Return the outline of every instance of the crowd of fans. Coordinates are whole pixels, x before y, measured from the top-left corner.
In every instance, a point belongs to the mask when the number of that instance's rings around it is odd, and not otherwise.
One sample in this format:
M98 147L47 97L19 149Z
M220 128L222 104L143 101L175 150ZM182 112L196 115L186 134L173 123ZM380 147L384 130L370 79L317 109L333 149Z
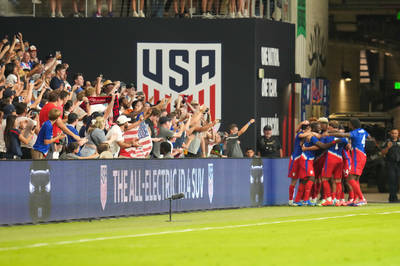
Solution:
M229 126L228 132L219 131L219 120L211 120L210 112L206 105L201 105L182 96L172 102L171 98L165 98L157 102L135 89L133 85L117 81L105 80L101 74L93 82L85 80L82 73L75 73L68 82L68 63L61 62L61 53L57 52L39 60L37 47L24 40L22 34L18 33L13 39L4 38L0 44L0 122L0 157L8 159L82 159L105 158L171 158L194 157L243 157L239 138L254 122L253 118L240 129L235 123Z
M192 6L197 8L196 15L200 15L204 18L214 18L222 15L231 18L244 18L250 16L250 10L251 2L248 0L224 0L220 1L208 0L195 1L177 0L168 0L164 1L156 0L149 1L145 6L145 0L128 0L130 5L131 16L143 18L147 16L152 17L162 17L169 16L171 7L172 7L174 16L178 18L185 18L189 17L189 10ZM113 17L113 0L107 0L106 5L107 7L106 12L103 12L103 0L96 0L96 12L92 15L95 17ZM64 0L50 0L50 17L64 17L62 8ZM78 18L84 16L85 2L84 0L72 0L72 6L73 12L72 16ZM278 20L281 18L282 1L275 1L272 4L275 10L270 18ZM265 17L266 15L267 8L259 9L260 1L256 1L256 12L259 13L261 11ZM268 1L262 0L262 6L266 7Z

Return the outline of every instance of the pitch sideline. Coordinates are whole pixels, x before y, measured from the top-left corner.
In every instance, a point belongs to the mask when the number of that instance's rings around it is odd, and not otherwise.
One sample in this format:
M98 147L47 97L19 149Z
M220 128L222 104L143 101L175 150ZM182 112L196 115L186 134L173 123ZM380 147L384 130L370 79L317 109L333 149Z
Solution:
M357 216L378 215L382 215L395 214L400 213L400 211L391 211L393 212L371 213L366 213L350 214L339 216L322 217L303 219L286 220L280 221L266 222L247 224L232 225L226 226L212 227L208 227L178 230L139 234L135 234L115 236L103 237L84 239L65 241L56 242L50 243L39 243L28 245L22 246L6 247L0 248L0 252L25 249L43 247L48 246L52 246L72 244L77 244L81 243L99 241L121 239L163 235L181 233L202 231L215 230L219 230L236 228L249 227L269 225L278 224L299 222L303 222L323 220L335 219L351 217Z

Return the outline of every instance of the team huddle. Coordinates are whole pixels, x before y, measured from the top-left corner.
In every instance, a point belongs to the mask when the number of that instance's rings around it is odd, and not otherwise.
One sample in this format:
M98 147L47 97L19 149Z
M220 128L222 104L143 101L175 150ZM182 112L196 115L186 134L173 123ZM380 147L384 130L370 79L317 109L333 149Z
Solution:
M294 206L360 206L368 204L362 193L360 188L359 179L363 171L366 162L365 143L366 139L370 138L369 134L362 128L359 119L351 119L349 125L350 132L345 133L343 128L337 121L330 121L326 118L312 119L304 121L299 125L295 139L293 151L290 160L288 177L292 179L289 189L289 205ZM348 192L348 201L345 200L344 189L346 185ZM295 186L299 179L299 183L296 196L294 197ZM321 201L317 202L320 192L322 197Z

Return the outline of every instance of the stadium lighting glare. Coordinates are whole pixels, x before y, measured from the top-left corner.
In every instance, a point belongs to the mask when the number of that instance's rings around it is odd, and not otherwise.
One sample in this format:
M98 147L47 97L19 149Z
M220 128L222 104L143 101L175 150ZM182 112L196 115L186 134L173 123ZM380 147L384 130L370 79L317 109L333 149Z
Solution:
M351 73L347 71L342 71L341 75L341 79L346 81L347 82L351 81L352 79Z
M185 197L184 193L177 193L179 194L175 194L168 198L169 202L169 222L172 222L172 200L176 200L183 199Z

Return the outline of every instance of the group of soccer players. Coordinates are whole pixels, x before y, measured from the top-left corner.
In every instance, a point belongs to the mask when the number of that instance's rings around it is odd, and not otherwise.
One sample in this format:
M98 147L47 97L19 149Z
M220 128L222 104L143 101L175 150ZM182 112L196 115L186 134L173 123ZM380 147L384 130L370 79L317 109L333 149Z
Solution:
M326 118L317 119L312 119L301 122L298 128L294 143L294 148L290 160L288 177L292 179L289 188L289 205L294 206L359 206L366 205L367 202L362 193L360 187L359 180L366 162L365 143L366 139L371 137L362 127L359 119L352 119L349 124L350 132L345 133L343 128L337 121L330 121ZM349 194L347 202L345 199L344 192L344 186L346 186ZM297 182L299 183L295 199L294 193ZM322 199L318 202L320 194Z

